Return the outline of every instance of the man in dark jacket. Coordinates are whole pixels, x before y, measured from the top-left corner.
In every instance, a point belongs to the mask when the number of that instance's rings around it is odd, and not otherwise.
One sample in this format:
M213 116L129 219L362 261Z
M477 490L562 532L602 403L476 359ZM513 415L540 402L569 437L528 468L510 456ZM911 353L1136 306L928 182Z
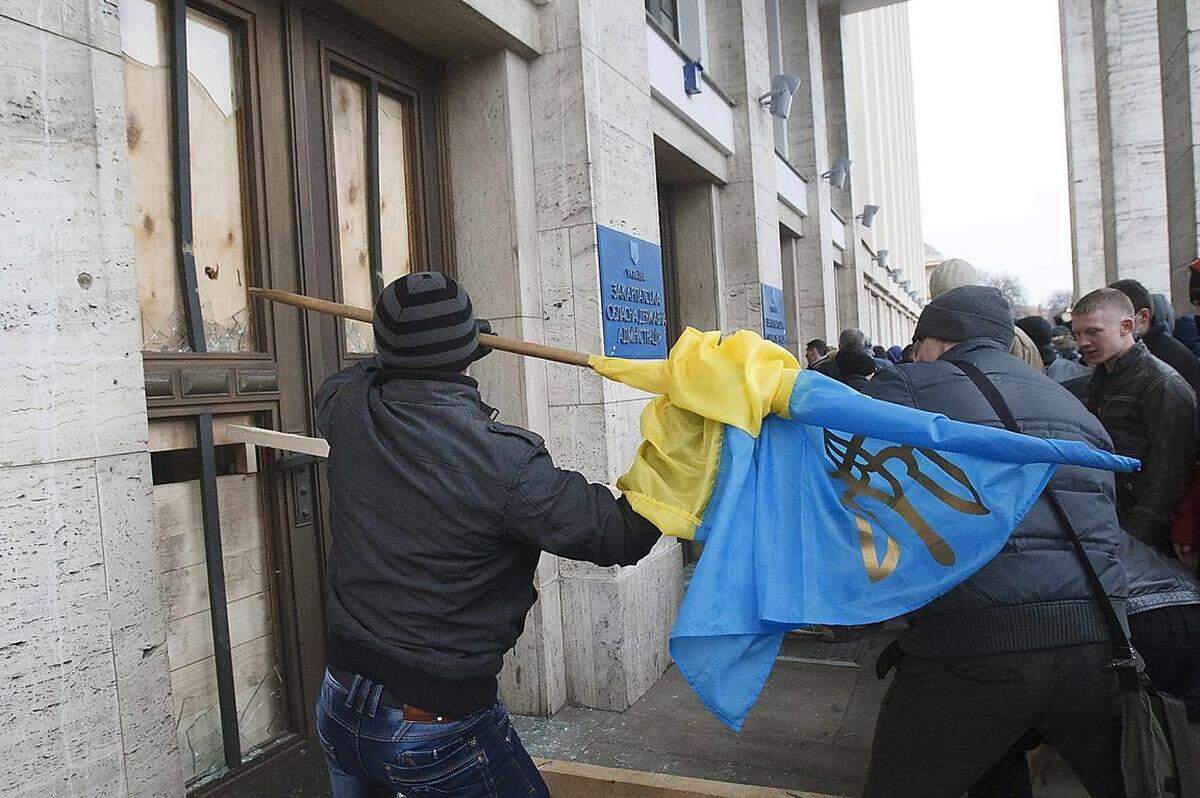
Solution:
M805 354L807 366L811 368L824 361L829 355L829 348L825 341L821 339L813 339L806 343Z
M1121 708L1117 677L1105 668L1111 650L1102 613L1067 536L1043 495L1034 504L996 557L963 583L910 616L911 626L897 641L902 654L878 719L866 793L870 796L959 796L1030 729L1036 729L1060 751L1093 796L1120 795ZM916 362L878 371L867 387L868 395L968 422L1003 427L990 404L955 362L971 363L995 383L1025 434L1077 440L1108 450L1112 445L1101 424L1063 388L1009 354L1014 328L1008 304L996 288L965 285L934 298L923 310L915 330ZM1060 465L1049 482L1073 520L1088 557L1109 594L1121 608L1127 587L1116 553L1119 535L1112 473Z
M1046 375L1061 385L1072 379L1088 376L1092 370L1085 365L1059 356L1058 351L1053 342L1053 331L1049 322L1041 316L1028 316L1016 321L1016 326L1027 334L1036 347L1041 358Z
M658 531L604 485L590 484L581 474L556 468L539 435L498 422L465 370L483 353L469 296L453 280L437 272L404 276L384 289L375 307L374 328L377 356L327 379L316 397L317 424L329 442L328 477L333 544L327 569L328 666L318 705L318 725L336 798L424 793L476 795L487 785L502 795L547 795L545 786L496 697L503 654L514 646L537 594L532 582L541 551L604 565L634 565L659 539Z
M1119 291L1128 297L1134 309L1135 333L1144 342L1150 353L1171 367L1185 379L1195 392L1200 391L1200 360L1181 342L1173 336L1173 322L1162 318L1162 314L1155 312L1154 299L1150 293L1140 282L1129 278L1112 283L1110 287Z
M1124 293L1110 288L1095 290L1081 299L1074 309L1073 329L1086 363L1096 366L1092 377L1067 384L1100 420L1114 442L1117 453L1140 459L1143 465L1138 473L1118 476L1117 508L1123 529L1164 553L1171 553L1170 522L1190 483L1195 459L1196 397L1190 386L1176 371L1153 355L1144 342L1135 340L1134 306Z
M847 328L839 334L838 346L831 356L825 358L809 367L822 374L838 381L844 381L844 375L837 359L838 354L847 351L864 353L868 357L872 356L871 349L866 336L862 331L856 328Z

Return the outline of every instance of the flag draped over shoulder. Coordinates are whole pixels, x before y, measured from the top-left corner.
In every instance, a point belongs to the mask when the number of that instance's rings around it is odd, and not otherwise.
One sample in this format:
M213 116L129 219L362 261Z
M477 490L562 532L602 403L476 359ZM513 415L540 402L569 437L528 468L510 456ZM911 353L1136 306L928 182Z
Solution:
M1044 439L951 420L943 416L875 400L813 371L802 371L791 353L747 330L726 337L687 329L665 360L638 361L593 357L590 365L603 376L657 394L641 416L644 440L630 469L617 483L634 508L669 535L705 543L669 643L674 661L704 704L727 725L738 730L768 676L785 631L813 624L851 625L878 622L917 609L969 577L997 553L1044 488L1057 464L1072 464L1118 471L1134 471L1138 461L1090 448L1082 442Z

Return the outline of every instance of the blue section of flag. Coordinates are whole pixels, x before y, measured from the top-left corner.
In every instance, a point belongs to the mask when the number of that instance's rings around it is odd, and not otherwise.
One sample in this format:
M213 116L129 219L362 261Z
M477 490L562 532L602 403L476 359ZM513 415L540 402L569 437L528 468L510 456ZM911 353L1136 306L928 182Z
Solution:
M768 677L785 631L813 624L853 625L878 622L917 609L968 578L998 552L1045 487L1056 465L1063 463L1121 471L1135 471L1138 461L1093 449L1081 442L1043 439L972 424L875 400L814 372L800 372L789 403L790 420L769 415L758 438L726 426L718 478L696 537L704 547L671 637L671 651L678 667L707 708L737 731Z

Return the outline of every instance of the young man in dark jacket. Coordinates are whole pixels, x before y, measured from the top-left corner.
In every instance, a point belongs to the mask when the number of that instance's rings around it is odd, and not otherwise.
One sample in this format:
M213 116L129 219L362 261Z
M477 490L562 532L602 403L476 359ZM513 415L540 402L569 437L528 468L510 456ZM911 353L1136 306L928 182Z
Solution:
M375 307L374 328L377 356L327 379L316 397L317 424L329 442L328 476L333 545L327 568L328 667L317 708L318 725L336 798L366 798L414 793L460 794L547 795L546 788L496 696L503 655L515 644L537 594L532 581L541 551L604 565L636 564L660 538L657 530L604 485L590 484L581 474L556 468L539 435L498 422L465 370L484 353L470 299L454 281L438 272L404 276L384 289Z
M902 655L878 717L866 796L959 796L1032 727L1055 745L1094 796L1120 795L1120 696L1115 674L1104 669L1111 649L1102 612L1064 530L1043 495L1037 500L996 557L963 583L910 616L911 626L898 640ZM955 362L972 363L996 385L1025 434L1083 441L1102 449L1113 448L1101 424L1064 389L1009 354L1014 328L1008 304L996 288L964 286L935 297L923 310L915 330L916 362L878 371L865 390L868 395L968 422L1003 427L986 398ZM1058 494L1106 591L1121 608L1128 587L1116 553L1119 536L1112 473L1060 465L1048 485Z
M1153 355L1171 367L1185 379L1195 392L1200 391L1200 361L1187 346L1173 336L1173 320L1169 321L1156 312L1154 299L1150 293L1140 282L1130 279L1115 281L1110 287L1119 291L1128 297L1134 309L1135 332Z
M1174 369L1151 354L1144 341L1137 341L1133 335L1136 325L1133 305L1123 292L1105 287L1083 297L1075 307L1072 326L1085 361L1096 368L1091 377L1067 384L1102 422L1112 439L1118 453L1142 460L1141 471L1118 477L1118 513L1123 529L1164 553L1172 553L1170 522L1190 483L1195 459L1196 397L1191 387Z

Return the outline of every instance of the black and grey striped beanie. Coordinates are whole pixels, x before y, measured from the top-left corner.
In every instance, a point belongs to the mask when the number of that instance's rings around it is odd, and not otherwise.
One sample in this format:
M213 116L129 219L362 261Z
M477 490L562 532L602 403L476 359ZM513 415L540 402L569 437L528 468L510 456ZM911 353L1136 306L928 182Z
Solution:
M479 344L479 331L490 331L490 325L476 320L469 295L454 280L439 272L411 273L394 281L383 290L375 306L373 326L378 355L384 368L454 372L463 371L469 364L491 352Z

